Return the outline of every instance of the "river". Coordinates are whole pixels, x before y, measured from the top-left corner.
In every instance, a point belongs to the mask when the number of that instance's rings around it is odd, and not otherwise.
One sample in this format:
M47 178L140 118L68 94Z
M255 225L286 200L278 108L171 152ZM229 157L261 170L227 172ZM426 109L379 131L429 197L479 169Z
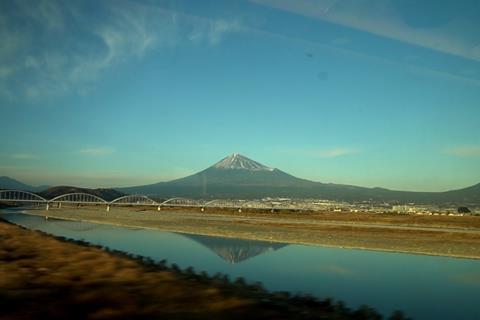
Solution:
M1 216L7 220L31 229L36 229L55 235L88 242L160 260L165 259L171 264L175 263L182 268L192 266L198 271L205 271L210 274L220 272L228 275L232 278L243 277L249 282L260 281L268 289L312 294L320 298L330 297L344 301L350 308L368 304L387 316L395 310L401 310L412 319L480 319L478 300L480 293L480 261L476 260L420 255L299 245L195 235L95 224L87 222L58 220L23 214L18 211L3 211Z

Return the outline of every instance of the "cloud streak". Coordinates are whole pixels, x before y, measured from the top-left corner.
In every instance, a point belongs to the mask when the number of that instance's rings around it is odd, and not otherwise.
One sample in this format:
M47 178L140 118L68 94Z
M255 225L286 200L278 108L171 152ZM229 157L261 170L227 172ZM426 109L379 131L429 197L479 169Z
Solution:
M108 147L93 147L91 148L85 148L78 151L77 153L87 156L92 156L96 157L101 156L105 156L113 154L115 151L115 149Z
M480 157L480 145L471 145L469 146L462 146L450 148L445 150L445 153L448 155L460 157Z
M449 20L445 20L443 24L432 28L424 28L418 27L411 23L410 18L406 12L392 1L374 0L363 1L349 0L320 0L316 1L304 0L293 1L283 0L249 0L255 3L298 14L357 29L377 35L398 40L419 46L475 60L480 62L480 49L477 37L466 34L465 30L469 31L478 26L478 22L473 19L463 19L454 15Z
M198 45L217 46L228 34L246 31L266 34L262 30L248 27L235 20L205 18L131 1L116 2L105 0L95 2L96 13L92 15L91 8L81 2L50 1L16 2L10 7L0 6L0 38L2 42L0 49L0 98L8 101L27 100L33 102L74 94L83 95L94 89L96 83L115 67L140 60L157 50L179 46ZM255 0L257 3L315 17L339 24L350 25L358 29L370 32L372 28L387 33L382 35L406 41L412 37L394 20L367 19L373 12L363 12L355 21L352 11L338 9L335 0L317 1L314 8L308 11L307 1L298 1L293 4L283 1ZM480 45L467 42L455 43L461 37L452 37L445 32L447 39L435 40L438 44L434 49L480 60ZM470 74L460 75L404 64L414 73L462 81L479 87L480 82ZM349 43L352 39L342 37L332 40L331 45L324 46L345 52L349 50L341 47ZM413 37L416 45L433 42L435 35L423 35L421 38ZM386 15L395 16L395 10L386 10ZM17 12L15 20L7 12ZM17 24L25 24L25 28L16 28ZM422 38L429 36L429 42ZM365 25L366 21L375 25ZM466 70L471 73L476 70Z
M35 159L39 158L35 155L26 153L15 153L10 155L11 158L17 160L29 160Z
M241 24L237 21L203 18L166 10L156 6L144 5L130 1L114 2L106 0L95 2L97 13L93 14L88 6L78 2L53 1L16 2L4 10L0 7L0 37L2 41L0 48L0 98L11 100L27 98L31 101L48 98L53 98L73 93L84 94L94 88L94 83L100 79L115 66L141 59L152 52L164 48L188 45L218 45L228 33L242 31ZM22 22L27 27L20 29L14 26ZM18 12L15 19L7 12Z
M326 149L314 148L279 148L277 151L281 153L286 154L299 155L307 157L324 158L332 158L343 157L353 155L360 153L360 150L356 148L339 147L337 148Z
M257 28L247 28L243 25L243 30L269 37L286 40L290 42L293 41L316 48L354 57L379 64L385 64L399 67L418 77L419 76L440 79L457 82L473 86L480 87L480 80L475 77L479 72L475 69L464 69L457 73L439 68L433 68L422 64L416 63L417 57L412 57L406 56L402 59L398 59L374 54L346 46L346 45L352 41L350 38L336 38L329 42L313 41L302 37L287 35L269 30L264 30Z
M334 148L336 149L332 149L323 151L319 150L314 152L316 154L320 157L329 158L334 158L343 156L352 155L358 153L358 151L354 149L344 148Z

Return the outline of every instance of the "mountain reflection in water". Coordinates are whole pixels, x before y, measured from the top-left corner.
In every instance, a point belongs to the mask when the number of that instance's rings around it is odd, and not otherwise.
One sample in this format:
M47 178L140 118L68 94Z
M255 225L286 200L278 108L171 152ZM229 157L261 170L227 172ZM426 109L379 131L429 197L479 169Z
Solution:
M254 240L246 240L225 238L200 235L186 234L180 234L183 236L201 244L211 250L221 258L233 264L241 262L262 254L275 251L287 246L288 244Z

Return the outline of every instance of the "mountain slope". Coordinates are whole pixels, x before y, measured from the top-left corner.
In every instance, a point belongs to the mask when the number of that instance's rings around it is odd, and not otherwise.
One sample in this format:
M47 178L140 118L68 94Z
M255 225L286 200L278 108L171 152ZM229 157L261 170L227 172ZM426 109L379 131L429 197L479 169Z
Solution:
M268 167L238 154L232 154L210 167L195 174L176 180L144 186L118 189L123 192L132 193L143 193L166 197L171 197L175 196L205 198L251 198L274 197L318 198L345 200L357 200L377 198L378 194L371 189L353 186L321 183L298 178L279 170Z
M20 190L29 191L33 191L33 192L48 188L48 186L33 186L23 183L19 181L6 176L1 176L0 179L0 189Z
M456 202L469 203L480 203L480 183L477 184L466 188L465 188L457 190L453 190L441 193L443 197L451 199L456 199Z
M369 188L347 185L315 182L295 177L278 169L271 168L238 154L232 154L210 167L195 174L176 180L148 185L116 189L126 193L138 193L162 197L215 198L241 198L248 199L268 197L312 198L353 201L363 201L367 200L406 203L411 202L428 204L433 203L437 204L450 202L461 203L480 203L480 184L463 189L444 192L419 192L397 191L380 188Z
M239 154L235 153L230 156L228 156L212 166L211 168L218 169L243 169L253 171L273 171L274 169L263 165L253 160L247 158Z
M268 196L273 194L282 193L288 194L291 188L301 186L305 188L311 188L318 184L307 180L297 178L280 170L267 167L259 163L238 154L234 154L227 157L210 167L195 174L168 182L163 182L150 185L125 188L117 188L117 190L128 193L143 193L167 197L174 196L197 197L211 197L232 198L236 197L257 198L261 196ZM277 190L271 193L272 188Z

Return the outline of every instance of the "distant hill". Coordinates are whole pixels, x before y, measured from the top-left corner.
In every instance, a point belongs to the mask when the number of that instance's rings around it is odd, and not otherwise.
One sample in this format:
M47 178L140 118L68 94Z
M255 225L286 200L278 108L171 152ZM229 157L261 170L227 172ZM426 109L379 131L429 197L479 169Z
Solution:
M55 186L57 187L52 187L37 193L46 199L51 199L60 195L71 193L85 193L94 195L99 197L107 201L111 201L126 194L113 189L102 189L104 188L95 189L81 188L69 186Z
M55 197L63 194L72 193L85 193L95 195L105 200L110 201L122 196L125 195L124 193L114 189L102 188L92 189L86 188L82 188L71 186L57 186L53 187L45 186L32 186L6 176L2 176L0 179L0 189L20 190L33 192L47 199L51 199Z
M42 190L48 188L48 186L34 186L26 184L12 178L5 176L1 176L0 179L0 189L6 189L19 190L30 191L34 192Z
M268 167L239 154L232 154L206 169L192 175L171 181L139 186L109 189L90 189L65 186L54 187L43 190L45 188L31 186L8 177L0 177L0 189L16 189L36 192L49 199L62 194L77 192L82 192L96 195L106 200L112 200L125 194L143 194L163 198L177 197L213 199L221 198L254 199L269 197L302 198L310 198L346 201L371 201L395 203L437 204L480 205L480 183L466 188L442 192L420 192L398 191L381 188L370 188L348 185L315 182L295 177L278 169Z
M270 197L309 198L316 198L351 201L364 201L369 200L396 203L410 203L408 202L431 204L454 203L475 203L480 204L480 184L462 189L443 192L417 192L397 191L381 188L369 188L347 185L315 182L295 177L278 169L268 167L239 154L232 154L212 166L193 175L167 182L160 182L155 184L115 189L127 193L136 193L168 198L174 196L193 198L241 198L248 199Z

